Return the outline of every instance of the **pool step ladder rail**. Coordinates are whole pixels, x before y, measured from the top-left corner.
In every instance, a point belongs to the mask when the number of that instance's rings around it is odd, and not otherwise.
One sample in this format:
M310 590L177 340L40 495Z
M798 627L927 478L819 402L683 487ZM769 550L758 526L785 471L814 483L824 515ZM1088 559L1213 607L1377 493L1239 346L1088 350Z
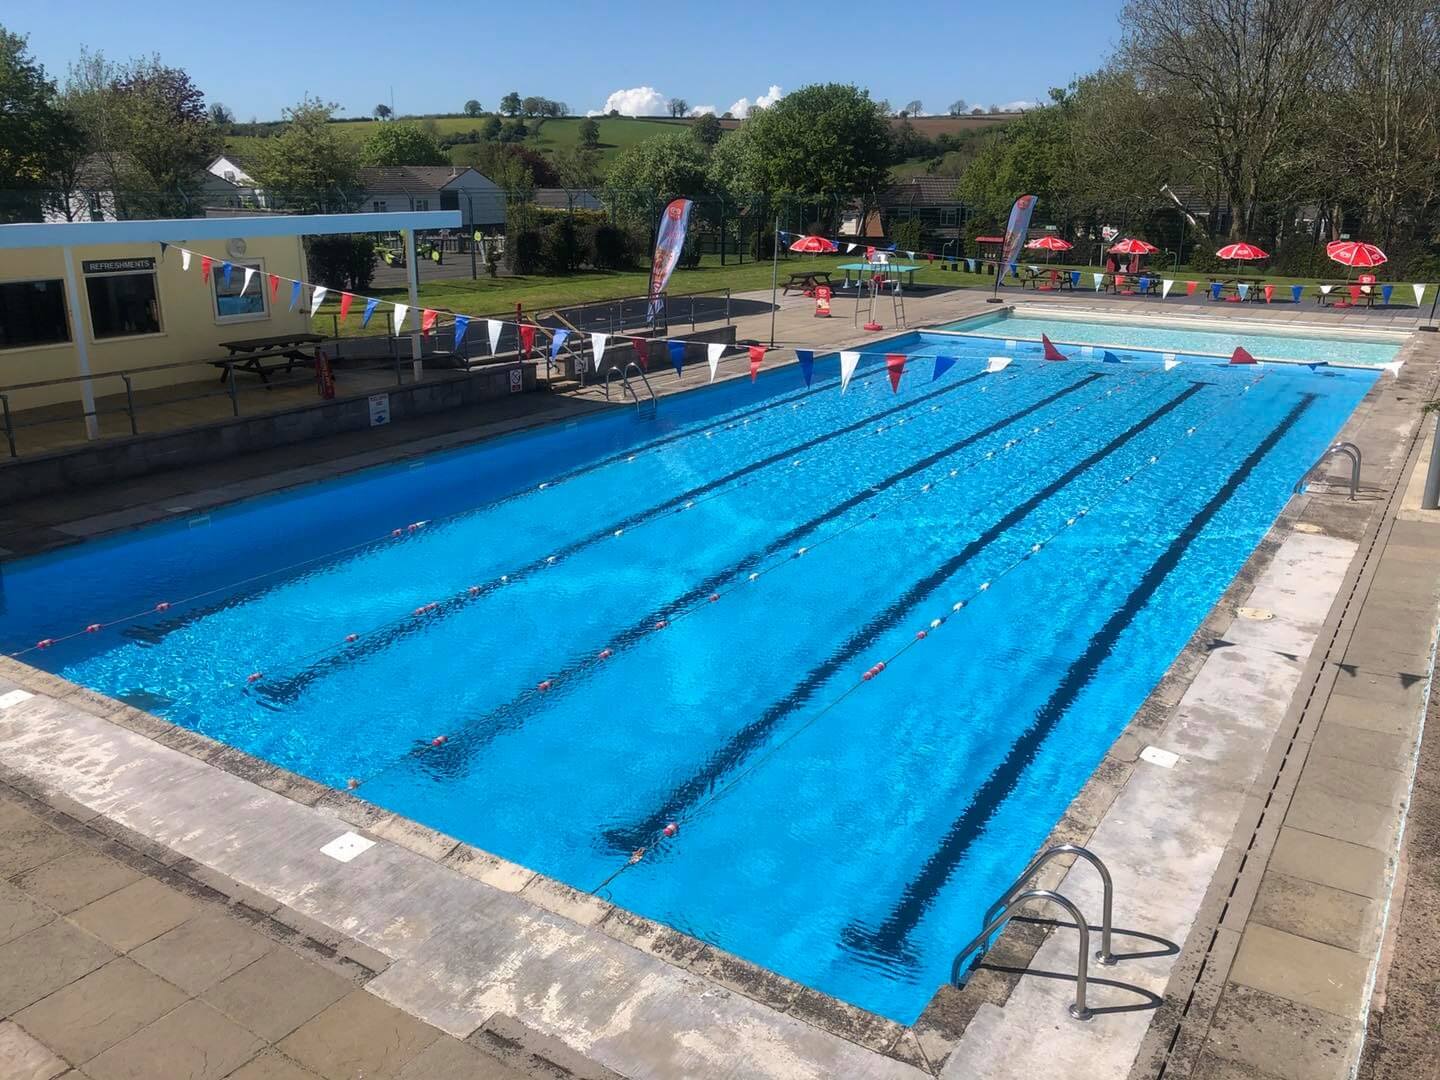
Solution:
M612 377L620 378L623 393L629 396L635 403L637 417L641 419L652 419L658 414L658 400L644 372L635 361L630 361L623 368L613 367L606 370L604 381L604 389L606 400L610 400L610 388ZM645 397L640 397L629 379L632 372L637 376L645 392Z
M950 983L962 988L974 966L982 959L993 939L1011 918L1016 909L1029 902L1037 901L1060 906L1073 920L1079 936L1075 1000L1067 1009L1075 1020L1088 1021L1094 1014L1087 1004L1087 990L1090 953L1090 926L1076 904L1057 891L1025 888L1026 884L1047 862L1071 854L1092 864L1101 878L1103 892L1100 947L1093 957L1106 967L1118 962L1111 949L1113 922L1113 882L1108 869L1100 858L1086 848L1071 844L1060 844L1048 848L1035 858L985 913L982 931L956 955L952 964ZM973 961L967 968L966 961L973 956Z
M1311 478L1325 463L1332 456L1338 455L1349 459L1351 466L1349 501L1355 501L1360 484L1362 461L1362 455L1358 446L1352 442L1342 441L1333 444L1326 449L1317 460L1296 482L1292 490L1296 494L1303 492Z

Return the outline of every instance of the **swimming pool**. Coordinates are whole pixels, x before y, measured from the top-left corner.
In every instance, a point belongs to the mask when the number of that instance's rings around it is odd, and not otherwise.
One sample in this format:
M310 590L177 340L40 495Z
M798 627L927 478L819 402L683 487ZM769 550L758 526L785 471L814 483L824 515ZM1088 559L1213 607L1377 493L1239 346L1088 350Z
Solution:
M23 658L338 788L358 778L362 797L699 937L813 987L905 1023L916 1019L989 902L1023 866L1285 503L1291 485L1331 439L1374 379L1373 372L1182 363L1045 363L1026 345L1001 372L984 372L1004 341L914 333L877 344L842 397L834 357L820 359L808 390L793 367L663 401L653 423L620 411L303 489L4 566L0 648L15 652L46 636L65 640ZM908 356L896 394L889 387L886 353ZM932 380L937 354L957 362Z
M1220 319L1176 316L1167 322L1154 319L1130 320L1117 316L1071 317L1068 313L1019 307L962 320L943 329L988 336L1039 341L1043 333L1053 340L1088 345L1230 356L1239 345L1263 359L1378 366L1393 360L1404 340L1403 334L1382 331L1370 332L1350 331L1326 333L1292 324L1281 328L1233 318L1223 320L1224 331L1216 332Z

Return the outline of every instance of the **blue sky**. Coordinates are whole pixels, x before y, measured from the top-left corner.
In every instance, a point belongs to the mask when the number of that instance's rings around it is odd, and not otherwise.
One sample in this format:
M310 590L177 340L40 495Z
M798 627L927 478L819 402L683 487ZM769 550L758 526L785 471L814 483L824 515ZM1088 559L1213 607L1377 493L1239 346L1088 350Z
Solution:
M31 48L52 75L61 77L83 44L117 59L156 52L167 62L188 69L210 101L224 101L240 120L277 118L281 108L309 93L340 103L343 115L365 115L392 95L400 113L456 111L472 96L491 109L509 89L566 101L576 113L602 109L613 92L646 88L720 111L817 81L855 82L897 106L919 98L929 112L942 112L956 97L980 105L1042 99L1047 88L1097 67L1118 37L1116 16L1123 0L1088 0L1066 5L975 4L905 0L897 4L863 4L627 2L416 5L364 1L338 6L256 0L243 4L51 0L9 7L0 17L6 28L29 35ZM615 102L627 113L648 95L632 94ZM564 46L550 66L544 57L551 46Z

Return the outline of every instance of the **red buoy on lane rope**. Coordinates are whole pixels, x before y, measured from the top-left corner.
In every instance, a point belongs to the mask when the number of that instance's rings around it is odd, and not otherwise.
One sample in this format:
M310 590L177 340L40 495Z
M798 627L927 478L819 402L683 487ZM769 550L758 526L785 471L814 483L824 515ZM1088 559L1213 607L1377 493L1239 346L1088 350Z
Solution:
M884 671L886 667L885 661L880 661L875 664L873 670L878 674Z
M263 678L263 673L258 671L247 676L247 683L252 684L259 681Z
M35 648L44 650L48 648L56 643L55 639L48 639L43 639L37 642Z
M665 619L661 619L655 623L654 630L661 630L667 627L670 623Z
M403 530L397 528L392 530L391 534L390 534L392 538L401 538L404 534Z
M677 823L672 821L666 824L663 829L663 834L667 837L674 837L679 832L679 827Z
M714 593L709 597L709 601L713 603L718 601L720 598L720 594Z
M359 635L355 633L347 634L344 640L348 643L352 643L358 640Z
M346 785L347 789L352 790L356 789L361 786L361 781L356 778L352 777L347 780Z
M155 609L156 612L163 612L169 610L172 605L168 602L161 602L156 604Z
M552 680L546 679L537 684L537 690L543 693L549 691L553 685Z
M409 524L406 531L413 532L418 530L426 523L422 521Z
M608 659L613 655L613 651L609 648L605 648L599 652L598 659L602 661Z
M103 624L99 623L93 623L86 626L85 631L87 633L96 633L103 629Z
M923 640L928 636L927 631L923 630L919 630L915 635L917 640Z
M472 596L477 595L480 591L480 586L473 585L468 588L468 593Z
M447 736L443 735L438 735L429 742L432 747L441 747L448 741Z

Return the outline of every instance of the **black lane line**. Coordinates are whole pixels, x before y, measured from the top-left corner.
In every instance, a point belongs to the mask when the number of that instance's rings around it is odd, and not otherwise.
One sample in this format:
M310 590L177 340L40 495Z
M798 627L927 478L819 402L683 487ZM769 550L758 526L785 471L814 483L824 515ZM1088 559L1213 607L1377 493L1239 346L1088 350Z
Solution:
M584 551L597 542L613 535L617 529L629 529L680 507L691 500L779 462L789 460L827 442L869 426L889 416L910 409L988 377L984 372L952 382L944 387L814 437L746 465L606 526L507 573L507 581L491 580L476 587L474 592L440 601L427 614L399 620L337 652L327 654L288 677L256 684L257 694L271 702L291 703L312 683L338 669L346 667L382 651L492 593Z
M960 551L912 586L848 638L842 646L807 674L791 691L738 731L690 777L673 790L655 810L634 823L605 831L605 843L615 852L628 852L650 843L666 823L676 819L711 790L718 781L760 747L783 718L808 703L811 696L839 670L907 616L909 612L986 547L1079 476L1121 448L1179 408L1207 384L1191 383L1187 388L1008 511Z
M218 613L232 609L266 593L278 585L303 581L316 574L333 572L337 563L326 562L317 566L307 565L287 574L278 572L263 582L202 607L190 608L166 619L143 625L134 625L121 630L121 636L147 644L159 644L168 635ZM832 389L840 383L836 378L778 400L768 402L707 424L698 424L574 468L545 481L547 486L553 486L707 431L726 430L733 424L753 416ZM447 516L445 521L460 516L488 512L537 491L533 485ZM347 557L352 560L379 548L396 543L394 538L382 537L356 547ZM882 365L854 373L852 383L884 374L887 369ZM408 533L400 542L411 538Z
M1198 511L1145 573L1124 601L1091 638L1084 652L1071 664L1030 725L978 789L883 921L875 928L854 921L841 932L842 943L850 949L893 959L907 955L907 940L957 866L1016 787L1053 730L1112 653L1125 630L1176 567L1189 547L1276 445L1294 427L1319 395L1306 394L1252 452L1245 458L1211 499Z
M624 628L601 639L613 657L651 635L657 618L670 617L699 603L723 585L744 574L776 554L791 548L799 539L941 461L1106 376L1102 373L1093 373L922 458L796 526L728 566L717 571L682 594L656 606ZM474 756L502 734L515 729L543 706L579 684L567 681L601 664L594 656L572 659L566 666L550 676L556 687L544 695L529 688L449 735L445 754L436 755L423 745L411 753L436 778L463 774Z

